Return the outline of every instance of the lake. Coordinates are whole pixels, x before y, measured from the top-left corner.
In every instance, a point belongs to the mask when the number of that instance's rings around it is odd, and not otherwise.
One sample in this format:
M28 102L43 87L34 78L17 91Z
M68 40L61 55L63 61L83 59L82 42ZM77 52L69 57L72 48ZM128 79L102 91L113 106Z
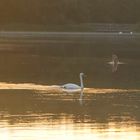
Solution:
M131 34L127 33L120 34L116 33L38 33L17 33L13 32L3 33L0 33L0 115L0 140L43 140L50 139L54 140L58 139L63 140L85 140L83 139L92 140L122 140L126 139L131 140L140 140L140 73L139 75L140 68L140 35L135 33ZM81 72L85 73L86 77L84 77L84 94L82 102L78 100L80 95L79 93L71 94L65 93L62 91L60 86L66 83L74 83L79 84L79 73ZM112 67L109 63L112 59L112 54L117 54L120 63L115 72L112 71Z

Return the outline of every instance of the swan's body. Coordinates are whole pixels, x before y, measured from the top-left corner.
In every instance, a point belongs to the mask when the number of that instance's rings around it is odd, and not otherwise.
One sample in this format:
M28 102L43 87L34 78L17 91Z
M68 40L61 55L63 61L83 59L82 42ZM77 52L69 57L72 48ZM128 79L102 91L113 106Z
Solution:
M60 87L64 90L63 91L70 93L75 92L79 92L80 91L81 92L80 97L80 99L82 99L84 86L83 81L83 79L84 73L80 73L80 86L76 84L70 83L65 84Z
M68 84L64 84L63 87L62 85L63 89L68 90L76 90L74 89L78 90L76 89L81 89L81 86L80 86L76 84L70 83L66 83Z

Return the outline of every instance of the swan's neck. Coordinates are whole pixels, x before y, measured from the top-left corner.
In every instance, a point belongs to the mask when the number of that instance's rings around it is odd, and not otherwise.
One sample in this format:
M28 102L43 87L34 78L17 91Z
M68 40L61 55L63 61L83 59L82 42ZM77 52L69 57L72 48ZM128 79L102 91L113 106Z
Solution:
M84 85L83 82L83 76L81 74L80 77L81 90L80 98L78 99L82 100L83 94Z
M80 75L80 79L81 89L85 88L84 87L83 81L83 77L84 76Z

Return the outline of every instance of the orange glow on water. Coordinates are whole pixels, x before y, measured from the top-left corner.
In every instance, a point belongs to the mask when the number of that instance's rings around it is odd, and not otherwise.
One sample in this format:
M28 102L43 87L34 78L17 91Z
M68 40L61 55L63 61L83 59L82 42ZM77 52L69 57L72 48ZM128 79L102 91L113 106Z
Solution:
M120 122L122 123L112 122L105 124L95 123L91 124L87 123L73 123L72 120L66 119L65 117L60 120L55 122L50 123L45 120L39 120L35 122L29 123L14 124L13 126L9 125L6 121L1 123L0 132L0 139L9 140L9 139L18 140L26 140L24 139L30 140L34 139L35 140L41 139L44 140L48 139L57 140L55 139L62 140L66 140L64 139L73 140L86 140L84 139L91 140L91 139L98 140L125 140L123 139L132 140L139 140L140 136L139 128L137 126L133 125L129 125L126 123Z
M41 93L41 92L44 93L48 93L52 92L53 93L62 93L63 91L59 85L42 85L31 83L12 83L0 82L0 89L22 89L31 90L35 90ZM107 88L109 89L99 88L84 88L84 93L123 93L128 92L126 93L131 92L140 92L140 90L138 89L115 89Z

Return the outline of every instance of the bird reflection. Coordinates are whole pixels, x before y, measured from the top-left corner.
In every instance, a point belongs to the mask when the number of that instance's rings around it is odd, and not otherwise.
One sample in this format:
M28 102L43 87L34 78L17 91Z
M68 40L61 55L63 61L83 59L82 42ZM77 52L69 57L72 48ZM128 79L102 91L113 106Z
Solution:
M116 72L118 68L118 65L122 63L119 62L118 56L114 54L112 56L112 61L108 63L110 64L112 68L112 72Z
M113 54L112 57L112 72L116 72L118 68L119 60L117 56L118 55Z

